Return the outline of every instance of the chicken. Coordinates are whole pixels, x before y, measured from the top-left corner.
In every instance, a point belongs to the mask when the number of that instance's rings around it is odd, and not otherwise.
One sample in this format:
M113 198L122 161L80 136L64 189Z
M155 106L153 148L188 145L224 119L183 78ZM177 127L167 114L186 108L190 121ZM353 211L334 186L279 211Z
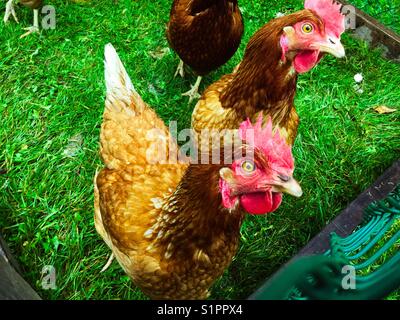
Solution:
M167 29L167 38L171 46L181 59L175 76L179 73L183 78L184 74L184 64L188 65L198 76L195 84L190 91L183 94L189 96L189 104L195 97L199 98L198 90L202 77L226 63L233 55L240 44L243 31L243 25L241 13L238 6L237 0L174 0L170 14L170 19Z
M177 147L164 123L136 92L114 48L109 43L105 49L105 74L107 93L104 113L100 136L100 153L105 166L96 176L94 181L95 201L95 228L112 251L122 268L145 294L154 299L182 299L205 298L211 285L230 263L238 245L240 227L246 212L253 214L262 214L276 210L282 201L282 191L299 197L302 193L300 186L293 178L294 162L291 150L279 133L272 134L272 121L262 128L262 117L253 125L249 120L242 122L238 135L244 142L233 161L228 164L200 164L184 162L163 161L158 147L164 144L165 155Z
M203 128L228 129L237 128L242 121L247 118L255 119L260 111L272 117L274 125L280 128L288 143L292 145L296 137L299 118L295 110L294 101L296 90L297 74L309 71L320 61L324 54L329 53L339 58L345 56L344 48L340 41L340 36L345 31L344 18L340 11L340 5L329 0L305 0L305 9L270 21L255 33L248 43L243 60L233 73L225 76L207 88L195 107L192 116L192 128L199 133Z
M42 5L43 4L43 0L21 0L18 2L25 6L30 8L33 9L34 17L33 26L26 28L27 32L23 34L20 38L26 37L30 34L39 32L39 9ZM7 4L6 5L6 10L4 18L4 23L6 23L11 15L12 15L14 19L18 24L18 21L14 8L13 0L8 0Z

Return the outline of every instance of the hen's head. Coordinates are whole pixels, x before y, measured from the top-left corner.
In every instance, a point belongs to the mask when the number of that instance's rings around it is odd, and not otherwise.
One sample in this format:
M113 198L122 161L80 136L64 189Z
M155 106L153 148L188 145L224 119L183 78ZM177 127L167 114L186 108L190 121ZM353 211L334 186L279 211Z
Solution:
M345 30L345 18L341 11L341 5L332 0L305 0L305 9L289 16L280 18L283 19L287 18L288 23L283 29L283 33L280 39L280 45L282 49L282 61L288 57L293 58L293 64L296 71L300 73L307 72L317 64L325 53L330 53L336 57L340 58L345 56L345 51L340 39L341 35Z
M301 187L293 177L294 165L294 161L291 150L291 146L287 145L286 141L280 134L278 130L274 133L271 119L269 118L265 127L262 124L262 115L260 115L254 126L249 120L243 122L239 129L239 136L245 144L245 149L252 150L233 162L230 168L222 168L220 171L220 179L219 183L222 196L223 207L230 209L240 204L245 211L251 214L263 214L271 212L277 209L281 203L283 192L299 197L302 195ZM247 156L250 152L251 156Z

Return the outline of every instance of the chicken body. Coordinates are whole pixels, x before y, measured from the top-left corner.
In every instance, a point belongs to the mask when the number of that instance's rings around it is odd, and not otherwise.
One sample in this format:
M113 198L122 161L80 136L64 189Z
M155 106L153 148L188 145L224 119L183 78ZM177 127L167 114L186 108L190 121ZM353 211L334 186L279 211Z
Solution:
M208 1L210 0L175 0L172 7L167 32L167 36L169 43L185 64L191 67L197 74L202 76L216 69L228 61L236 51L240 43L243 32L243 26L242 17L236 1L220 0Z
M303 23L310 24L323 35L325 31L322 19L312 11L307 9L293 14L272 20L254 34L247 46L243 60L233 73L225 76L207 88L198 102L192 114L192 126L195 131L200 133L202 129L236 129L242 121L248 117L254 120L260 111L272 117L274 126L279 128L281 132L286 138L288 143L292 145L296 137L299 120L294 103L298 73L296 69L296 54L301 50L294 50L286 55L281 47L285 29L291 37L294 25ZM314 61L315 65L323 55L322 50ZM342 48L339 40L338 51ZM311 52L306 47L304 52Z
M43 0L20 0L20 3L23 5L32 9L37 9L41 7L43 3Z
M205 299L208 295L208 289L229 265L237 249L240 228L244 213L234 212L229 217L218 208L218 170L200 173L189 169L185 174L183 168L171 166L161 169L155 166L143 166L137 165L130 168L103 169L96 178L95 197L95 228L103 238L124 270L141 290L152 299ZM216 193L199 195L197 190L204 189L204 179L212 183Z
M243 31L243 23L241 14L236 0L174 0L170 15L170 19L167 29L167 38L170 45L178 55L183 63L179 64L183 68L184 63L192 68L199 77L203 76L216 69L227 62L233 55L240 44ZM200 82L198 81L195 87L193 91L196 91Z
M146 139L148 131L157 129L155 135L167 141L171 138L167 128L159 117L143 101L134 89L125 70L112 46L108 45L106 49L106 66L107 98L100 138L102 159L106 166L95 178L95 228L110 248L120 264L133 281L137 285L152 299L183 299L206 298L210 286L229 264L237 248L240 228L244 213L238 209L228 214L222 210L218 184L220 165L158 164L150 164L148 160L157 158L157 152L151 142ZM172 141L168 150L178 148Z

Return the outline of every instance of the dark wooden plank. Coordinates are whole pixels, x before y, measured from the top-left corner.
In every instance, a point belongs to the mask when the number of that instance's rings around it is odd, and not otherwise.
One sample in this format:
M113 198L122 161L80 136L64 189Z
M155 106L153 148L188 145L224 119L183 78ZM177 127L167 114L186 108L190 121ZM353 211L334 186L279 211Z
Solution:
M22 271L21 270L16 260L11 253L11 252L8 246L0 234L0 258L1 256L4 260L8 260L8 261L13 268L19 273L21 274Z
M0 235L0 300L37 300L41 299L39 296L21 276L17 271L17 269L20 273L20 269L15 260L11 254L5 242Z
M39 296L19 274L12 268L8 262L0 258L0 300L40 300Z

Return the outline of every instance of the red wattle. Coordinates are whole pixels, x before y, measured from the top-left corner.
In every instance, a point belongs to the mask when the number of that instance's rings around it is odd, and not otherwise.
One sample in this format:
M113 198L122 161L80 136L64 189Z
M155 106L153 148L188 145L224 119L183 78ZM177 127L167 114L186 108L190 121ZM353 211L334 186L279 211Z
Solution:
M304 73L312 69L319 61L320 60L319 51L315 50L303 50L305 51L301 51L295 56L294 61L294 66L295 70L299 73Z
M243 194L240 198L240 202L244 210L250 214L259 215L269 213L274 211L278 208L281 203L282 199L282 195L280 193L266 192L260 192L256 193Z

